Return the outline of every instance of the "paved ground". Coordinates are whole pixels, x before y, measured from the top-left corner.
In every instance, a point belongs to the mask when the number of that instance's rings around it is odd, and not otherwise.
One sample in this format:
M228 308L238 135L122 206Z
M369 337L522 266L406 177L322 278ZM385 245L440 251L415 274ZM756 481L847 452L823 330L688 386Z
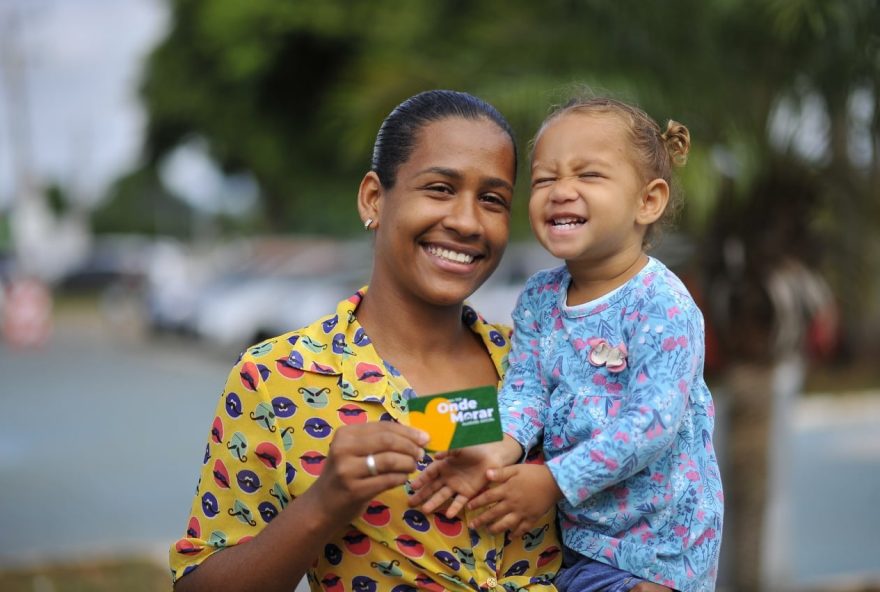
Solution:
M101 556L149 556L163 562L166 546L183 530L215 402L234 356L204 351L190 342L175 339L147 340L136 331L110 331L106 325L96 326L93 318L74 316L62 321L50 346L44 351L25 353L0 347L0 568L53 560L64 561ZM770 556L778 573L792 590L827 581L880 581L880 392L876 395L794 398L790 405L789 437L779 445L786 451L777 479Z

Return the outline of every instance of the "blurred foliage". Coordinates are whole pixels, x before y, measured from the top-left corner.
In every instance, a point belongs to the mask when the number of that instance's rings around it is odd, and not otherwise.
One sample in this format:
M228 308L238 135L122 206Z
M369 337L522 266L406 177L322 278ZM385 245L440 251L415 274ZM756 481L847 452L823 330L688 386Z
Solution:
M152 169L177 146L196 136L205 140L213 157L227 171L248 171L257 179L262 195L262 218L266 229L346 234L360 231L354 200L358 180L369 165L371 145L383 116L403 98L430 87L466 90L493 102L511 121L520 138L521 164L527 160L527 141L554 102L564 100L579 83L639 104L660 121L674 117L690 126L695 148L681 176L687 203L679 228L700 243L705 275L725 273L724 246L732 237L749 246L745 257L756 280L777 262L791 256L827 267L851 324L878 298L864 278L878 278L876 230L880 219L880 9L877 0L742 0L654 2L590 0L488 0L469 2L459 0L300 1L171 0L171 32L150 57L142 91L149 113L146 169ZM514 212L514 236L528 235L525 206ZM520 165L519 204L527 198L526 168Z

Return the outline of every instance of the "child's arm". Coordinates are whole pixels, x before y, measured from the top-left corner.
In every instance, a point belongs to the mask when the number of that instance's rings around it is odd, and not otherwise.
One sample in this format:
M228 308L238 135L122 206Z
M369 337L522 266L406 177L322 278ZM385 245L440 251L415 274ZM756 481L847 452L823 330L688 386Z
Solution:
M513 537L519 537L534 527L563 496L553 476L544 464L519 464L498 469L491 469L487 471L488 480L498 485L483 492L467 504L468 509L475 509L491 504L495 504L471 522L473 529L487 524L490 532L497 534L509 529Z

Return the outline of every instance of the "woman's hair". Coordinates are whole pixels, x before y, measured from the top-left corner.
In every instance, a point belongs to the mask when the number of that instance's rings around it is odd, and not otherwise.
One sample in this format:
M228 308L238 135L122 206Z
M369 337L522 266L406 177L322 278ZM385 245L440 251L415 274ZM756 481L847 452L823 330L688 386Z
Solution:
M682 206L682 198L677 186L673 184L672 169L686 164L690 146L690 134L686 126L674 120L668 120L665 131L644 111L638 107L612 98L581 95L554 109L542 124L532 143L534 143L548 124L560 116L571 113L596 114L608 114L616 116L624 125L629 135L637 168L645 181L661 178L669 184L670 190L669 202L661 218L647 229L643 242L644 247L650 246L657 233L656 227L664 227L672 223Z
M514 175L516 171L516 144L513 132L508 122L500 112L485 101L467 93L448 90L429 90L410 97L397 106L384 120L378 132L373 149L371 168L378 176L383 187L389 189L395 185L398 168L408 160L415 146L417 133L427 124L451 117L458 117L471 120L486 119L494 123L509 136L514 152Z

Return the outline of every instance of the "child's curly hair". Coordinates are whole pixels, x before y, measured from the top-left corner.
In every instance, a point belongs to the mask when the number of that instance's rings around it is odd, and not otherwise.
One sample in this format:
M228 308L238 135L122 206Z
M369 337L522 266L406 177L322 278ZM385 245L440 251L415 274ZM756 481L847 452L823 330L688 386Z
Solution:
M571 113L597 114L609 114L617 116L624 124L632 141L635 161L645 182L659 178L664 179L670 187L670 195L668 204L661 218L647 229L643 242L645 249L651 246L658 233L657 227L665 227L671 224L682 206L682 197L672 179L672 168L686 165L691 144L689 131L685 125L673 120L668 121L665 131L644 111L638 107L613 98L581 94L554 109L542 124L533 141L532 145L550 122L563 115Z

